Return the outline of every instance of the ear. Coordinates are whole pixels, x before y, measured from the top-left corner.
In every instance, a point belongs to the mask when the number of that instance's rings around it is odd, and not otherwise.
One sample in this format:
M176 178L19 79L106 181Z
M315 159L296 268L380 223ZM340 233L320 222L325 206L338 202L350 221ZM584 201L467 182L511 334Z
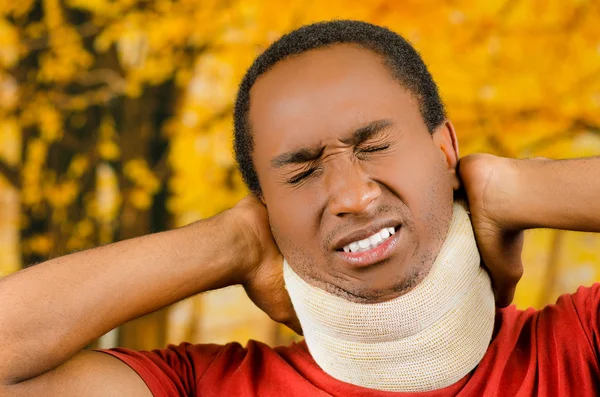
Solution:
M432 136L435 145L439 148L441 156L446 165L449 175L452 180L452 186L454 190L458 190L460 187L460 182L456 170L459 158L458 142L456 136L455 130L452 124L449 120L447 120L435 130Z

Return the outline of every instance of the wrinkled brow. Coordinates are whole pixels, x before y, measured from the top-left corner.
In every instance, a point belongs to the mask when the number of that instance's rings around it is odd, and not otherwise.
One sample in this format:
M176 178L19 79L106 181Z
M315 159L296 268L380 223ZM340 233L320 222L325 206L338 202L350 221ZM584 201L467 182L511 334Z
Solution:
M280 168L290 164L299 164L313 161L319 158L324 151L325 147L320 144L312 147L303 147L299 149L281 154L275 157L271 161L271 166L275 168ZM346 144L354 146L359 145L379 133L393 124L392 120L387 119L383 119L370 122L367 124L358 128L348 137L340 139L340 141Z
M341 139L340 141L346 144L354 146L358 145L366 141L385 129L389 127L393 124L392 120L386 119L378 120L371 122L366 125L355 130L350 137Z

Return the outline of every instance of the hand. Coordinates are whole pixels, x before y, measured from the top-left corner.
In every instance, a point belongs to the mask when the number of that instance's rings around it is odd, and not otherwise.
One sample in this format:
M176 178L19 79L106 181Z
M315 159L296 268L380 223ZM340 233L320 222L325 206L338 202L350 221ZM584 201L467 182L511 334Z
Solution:
M255 196L250 195L243 199L231 210L236 216L235 218L246 232L250 247L257 248L256 255L249 255L242 272L242 283L250 299L274 321L284 324L299 334L302 334L301 326L297 318L285 286L283 275L283 258L274 240L270 230L266 208Z
M516 228L502 215L503 211L502 206L506 205L509 189L517 189L516 177L518 171L514 160L485 154L473 154L460 159L458 170L470 208L472 222L475 235L484 266L488 269L491 277L497 306L502 307L508 306L512 302L517 284L523 274L523 266L521 256L523 245L523 231Z

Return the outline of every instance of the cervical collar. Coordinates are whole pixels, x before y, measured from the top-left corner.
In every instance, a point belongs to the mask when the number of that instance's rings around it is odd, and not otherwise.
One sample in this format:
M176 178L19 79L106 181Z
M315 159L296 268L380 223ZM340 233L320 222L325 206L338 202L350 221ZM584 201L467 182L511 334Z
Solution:
M284 259L284 279L295 310L301 324L309 351L316 362L326 373L339 380L364 387L387 391L410 392L428 391L445 387L457 382L475 368L485 353L490 342L494 323L495 305L489 277L480 264L480 259L469 217L463 205L455 202L448 235L428 275L410 292L389 301L373 304L363 304L348 301L309 284L296 274Z

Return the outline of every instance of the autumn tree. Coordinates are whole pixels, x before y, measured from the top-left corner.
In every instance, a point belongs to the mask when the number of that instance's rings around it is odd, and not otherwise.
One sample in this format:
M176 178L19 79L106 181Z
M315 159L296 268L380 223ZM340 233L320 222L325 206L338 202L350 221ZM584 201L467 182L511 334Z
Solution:
M25 266L65 253L165 229L171 223L166 208L168 179L170 175L168 156L169 122L175 114L181 89L190 81L196 58L216 43L210 35L194 36L190 30L196 23L189 17L199 10L194 3L154 2L101 2L45 0L2 4L0 25L2 70L0 75L4 98L0 119L3 141L8 147L0 163L0 170L6 183L19 193L21 210L20 241ZM218 180L217 170L198 168L198 172L206 172L227 191L240 190L233 178L233 163L223 165L222 180ZM132 346L141 346L134 329L130 332L124 329L122 343ZM203 8L205 23L212 15L228 12L215 2L212 9ZM145 320L156 324L153 338L162 333L162 313ZM220 113L204 121L207 128L224 117L230 108L226 106ZM212 28L218 30L220 25L212 23Z

